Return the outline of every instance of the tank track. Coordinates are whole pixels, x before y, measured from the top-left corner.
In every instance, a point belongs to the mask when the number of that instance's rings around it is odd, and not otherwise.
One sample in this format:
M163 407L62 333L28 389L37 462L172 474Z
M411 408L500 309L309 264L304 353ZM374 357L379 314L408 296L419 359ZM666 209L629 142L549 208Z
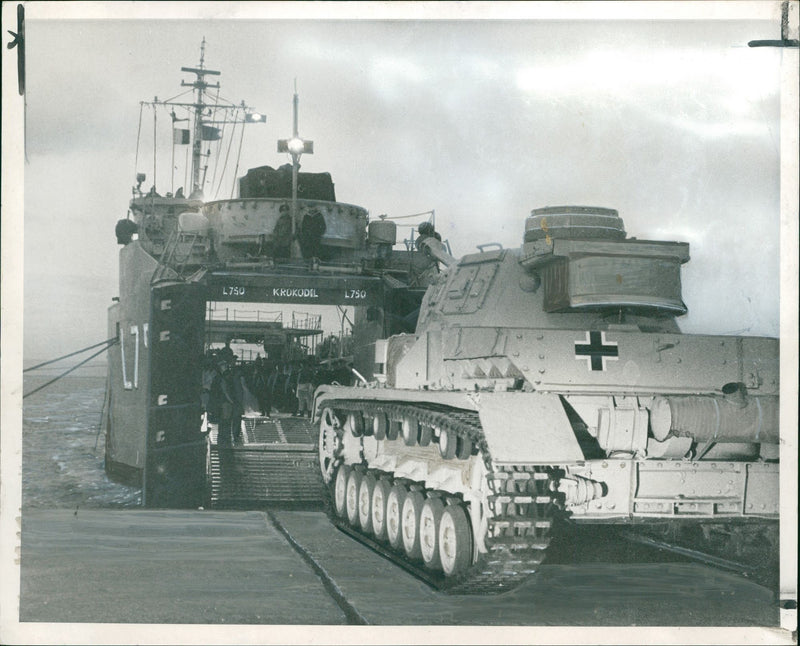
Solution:
M355 400L327 400L322 406L334 409L339 416L358 412L368 418L383 413L392 422L410 420L461 435L472 442L472 455L480 454L486 467L489 492L488 505L491 512L484 542L488 551L479 555L478 560L460 574L449 577L440 572L435 572L408 558L402 548L394 549L384 541L380 541L337 515L333 504L327 504L327 510L332 522L340 529L394 562L435 588L454 594L495 594L505 592L519 586L537 570L543 559L550 540L549 534L555 509L555 496L551 493L553 474L547 467L498 467L493 465L478 414L474 412L435 405ZM439 496L451 503L466 506L460 495L444 491L434 491L422 488L425 497ZM391 474L370 469L362 462L363 472L395 482Z

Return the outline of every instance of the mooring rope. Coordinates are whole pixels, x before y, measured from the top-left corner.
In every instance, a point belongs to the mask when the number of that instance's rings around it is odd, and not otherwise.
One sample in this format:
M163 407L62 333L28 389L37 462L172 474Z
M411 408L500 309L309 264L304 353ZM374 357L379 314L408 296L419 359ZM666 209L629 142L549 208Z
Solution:
M116 337L113 337L106 340L87 347L48 361L36 365L23 370L23 372L27 372L59 361L84 352L102 345L106 345L116 341Z
M42 385L27 393L23 394L23 399L41 390L75 370L103 352L116 343L117 343L117 339L115 338L108 341L107 345L66 371Z

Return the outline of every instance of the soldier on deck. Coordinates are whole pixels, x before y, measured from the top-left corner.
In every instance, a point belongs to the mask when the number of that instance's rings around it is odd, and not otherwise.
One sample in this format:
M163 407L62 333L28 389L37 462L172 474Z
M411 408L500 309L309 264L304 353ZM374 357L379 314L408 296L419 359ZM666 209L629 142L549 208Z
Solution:
M302 254L304 258L320 258L322 251L322 237L326 231L326 225L324 217L318 209L314 208L304 215L300 229L298 240Z
M235 374L227 360L223 358L218 358L218 374L212 386L211 398L219 402L218 445L223 446L231 446L239 437L241 433L241 419L243 412L241 383L238 375Z
M216 417L217 413L216 409L212 409L211 402L211 390L216 376L215 361L215 356L210 350L204 357L202 376L202 381L201 404L203 412L207 413L208 417L208 421L215 422L217 421Z
M236 362L236 357L234 352L230 346L230 339L227 339L224 347L218 351L218 360L224 360L231 368Z
M261 416L270 417L271 409L271 398L268 386L268 367L265 361L259 355L255 361L253 368L252 379L252 389L258 401Z
M280 214L272 234L273 257L277 258L289 258L291 254L292 234L292 220L289 205L285 203L280 206L279 210Z
M441 241L441 235L435 231L434 225L430 222L427 221L420 224L418 228L418 236L415 242L415 244L418 250L423 240L429 237L434 237L436 240Z
M303 417L311 417L312 401L314 388L312 384L313 380L313 370L307 361L300 368L297 379L296 395L298 402L298 409L296 415Z

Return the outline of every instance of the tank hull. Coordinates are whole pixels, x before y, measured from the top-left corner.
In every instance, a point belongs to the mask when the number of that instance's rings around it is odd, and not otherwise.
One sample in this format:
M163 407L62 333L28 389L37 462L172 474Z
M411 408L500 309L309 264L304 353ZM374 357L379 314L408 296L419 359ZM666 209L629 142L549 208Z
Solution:
M555 519L584 524L624 524L646 528L658 523L705 526L776 526L778 517L779 467L775 462L744 461L729 454L728 459L691 461L679 458L638 456L587 458L559 396L536 393L462 393L333 387L317 391L316 414L320 428L320 463L330 496L329 516L335 525L435 587L461 594L497 593L513 588L528 579L544 558ZM425 559L409 537L416 533L421 544L427 539L433 552L445 538L435 511L429 511L431 531L424 533L424 510L437 502L461 513L470 536L463 567L449 572L440 561ZM381 482L387 491L399 489L401 498L416 495L423 512L401 506L396 514L398 540L377 527L376 513L390 523L391 512L375 499L374 491Z
M474 420L473 445L481 443L481 458L494 468L523 468L544 467L562 472L570 484L564 485L565 503L573 520L627 522L640 518L681 516L686 517L777 518L779 465L774 461L759 460L757 452L751 459L743 458L740 446L733 447L729 455L714 459L686 460L686 450L673 457L664 457L664 448L650 437L652 449L623 455L619 448L600 458L593 458L580 441L561 395L540 393L485 393L406 391L395 389L376 389L323 387L316 394L316 418L320 419L325 408L359 411L371 419L382 413L402 423L404 410L428 411L430 435L425 458L415 456L425 464L415 465L417 477L426 485L435 481L437 468L450 464L437 447L441 436L441 424L449 417L468 415ZM376 439L365 421L366 432L353 441L362 445L361 450L349 449L368 468L403 458L402 439ZM602 486L595 491L581 495L566 492L579 480L583 481L583 487L596 483ZM373 445L368 450L362 446L365 442ZM598 405L607 403L601 398Z

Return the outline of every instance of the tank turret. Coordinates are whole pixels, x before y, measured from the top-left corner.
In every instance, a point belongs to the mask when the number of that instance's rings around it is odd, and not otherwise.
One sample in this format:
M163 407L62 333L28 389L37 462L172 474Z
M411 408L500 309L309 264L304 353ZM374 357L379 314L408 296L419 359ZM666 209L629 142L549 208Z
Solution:
M534 209L526 220L520 248L491 249L453 259L431 235L418 246L444 267L423 298L415 333L394 336L376 346L376 362L383 372L376 389L324 387L317 392L322 477L330 484L334 523L437 586L457 592L499 591L518 584L537 568L551 539L552 521L560 517L576 523L625 523L640 527L669 526L707 536L722 528L729 535L775 531L778 508L778 340L765 338L682 334L675 319L688 311L682 299L680 269L690 259L688 243L628 238L620 214L608 208L563 206Z

